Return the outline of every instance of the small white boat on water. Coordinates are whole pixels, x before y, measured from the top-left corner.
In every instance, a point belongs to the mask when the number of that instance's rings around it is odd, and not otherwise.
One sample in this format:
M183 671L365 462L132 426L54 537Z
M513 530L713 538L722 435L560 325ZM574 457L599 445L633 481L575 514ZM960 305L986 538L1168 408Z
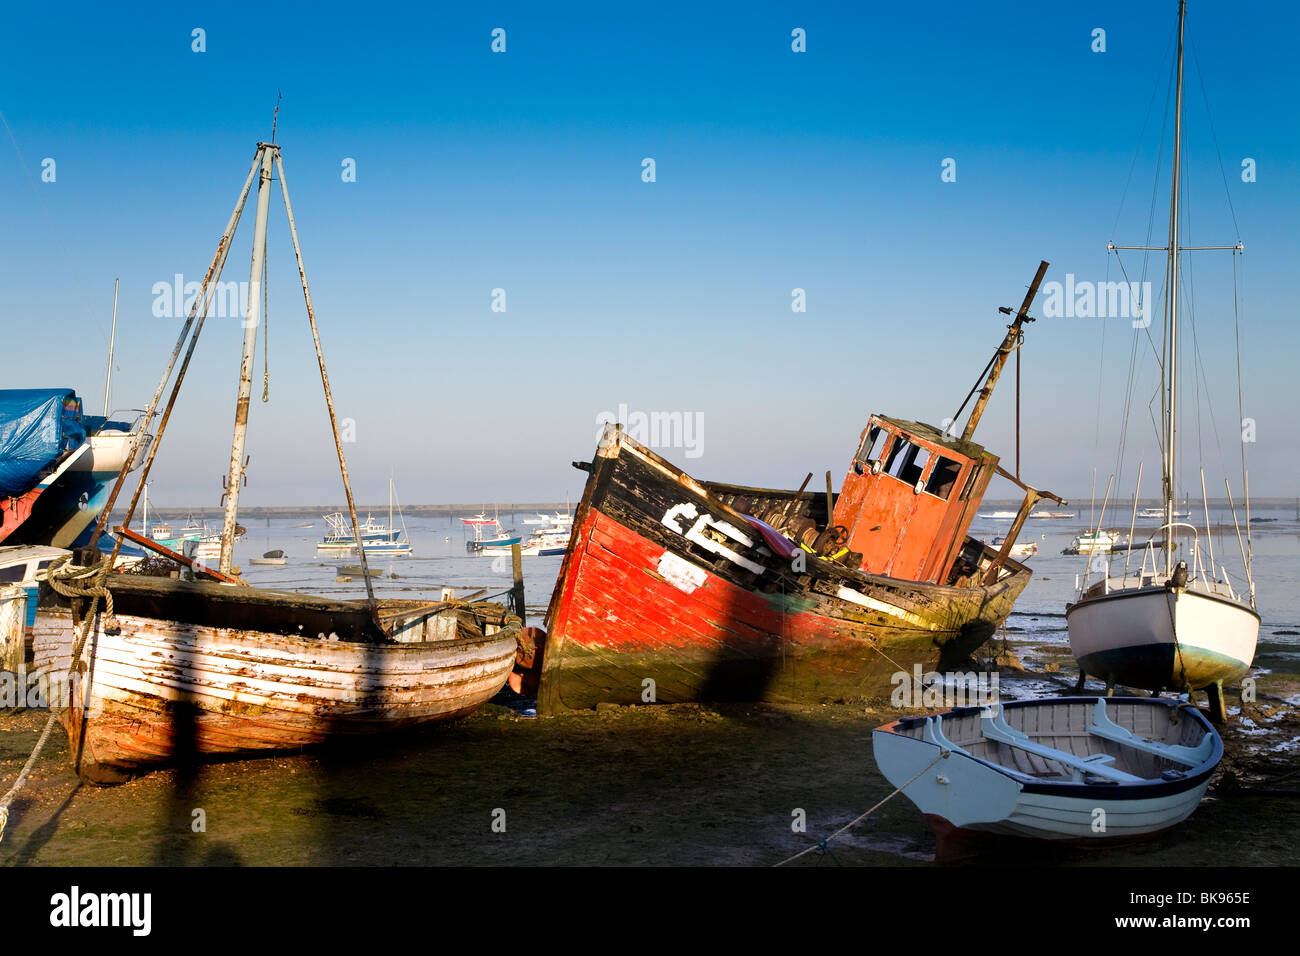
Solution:
M1038 546L1037 542L1029 541L1031 542L1017 542L1013 544L1009 552L1009 556L1013 558L1026 557L1032 556L1038 554ZM999 549L1002 547L1006 540L1005 536L996 536L992 542L992 547Z
M570 516L556 514L552 526L533 531L527 542L521 543L521 556L561 556L567 551L572 532L572 520ZM488 556L503 556L512 554L513 543L521 541L519 537L507 536L499 543L485 539L481 542L470 542L477 545L476 553Z
M359 531L363 547L367 555L406 555L412 552L411 544L402 535L402 530L387 526L368 515L366 520L359 525ZM357 543L346 516L339 512L323 516L327 524L328 532L316 546L318 553L342 557L356 555Z
M405 532L404 517L402 518L403 528L399 529L393 524L394 482L390 475L389 492L389 519L387 525L375 520L368 513L364 523L360 524L355 536L346 517L342 512L323 516L329 532L317 545L317 552L328 556L345 557L356 554L358 536L366 555L408 556L414 551Z
M1165 520L1165 514L1164 509L1158 507L1141 509L1137 513L1137 518ZM1172 519L1179 520L1190 518L1191 514L1190 510L1175 510L1171 512Z
M919 808L936 832L938 861L957 859L977 839L998 836L1092 845L1155 835L1187 819L1198 805L1223 754L1223 743L1206 717L1191 704L1173 699L1082 697L1008 702L987 707L963 707L941 714L902 718L873 732L874 758L884 776Z
M1119 533L1099 530L1081 533L1073 538L1069 547L1063 553L1074 554L1108 553L1122 542L1122 537Z

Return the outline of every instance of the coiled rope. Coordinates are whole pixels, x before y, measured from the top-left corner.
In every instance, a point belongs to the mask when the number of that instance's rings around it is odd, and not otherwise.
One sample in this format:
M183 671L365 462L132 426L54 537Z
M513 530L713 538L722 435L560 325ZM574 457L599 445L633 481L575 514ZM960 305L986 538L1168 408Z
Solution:
M817 851L823 855L827 852L829 842L852 828L871 814L922 776L942 760L950 756L950 751L946 749L941 749L939 755L929 764L883 799L853 820L817 843L772 866L779 867L795 860L811 852Z
M67 678L70 691L92 622L96 614L101 598L105 603L105 630L116 630L112 594L105 584L110 566L107 561L96 567L83 567L71 565L72 555L66 555L50 563L45 573L45 579L58 594L71 598L78 597L91 598L76 628L76 636ZM50 714L33 750L14 783L0 800L0 840L2 840L12 804L22 789L47 742L57 719L57 709L52 706ZM74 705L70 695L69 706Z

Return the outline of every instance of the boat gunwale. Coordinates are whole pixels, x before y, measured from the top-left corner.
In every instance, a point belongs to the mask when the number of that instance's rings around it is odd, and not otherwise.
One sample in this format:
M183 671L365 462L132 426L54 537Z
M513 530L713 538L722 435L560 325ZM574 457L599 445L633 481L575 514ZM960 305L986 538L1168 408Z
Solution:
M402 650L408 653L435 648L439 650L498 642L508 638L516 641L524 626L520 620L509 615L496 631L477 636L415 641L400 641L389 636L383 641L353 641L300 634L283 634L278 632L187 622L130 613L117 613L114 618L119 622L145 622L145 626L163 624L195 630L193 635L178 636L172 633L161 639L171 643L194 643L200 632L205 631L234 642L249 642L268 645L283 644L286 648L330 646L357 648L359 653L370 654L378 647L385 653ZM47 619L66 616L75 627L76 617L68 606L41 609L40 614ZM445 608L427 616L434 617L453 614L472 605ZM96 635L100 628L96 627L91 633ZM123 640L130 640L132 636L128 634Z
M829 579L848 580L880 588L914 587L932 592L946 592L956 595L967 595L981 591L993 596L1011 586L1018 576L1032 577L1032 570L1027 566L1008 557L1000 567L1010 572L991 584L975 583L965 586L895 577L846 567L809 553L806 557L809 570L816 568L815 575ZM743 527L749 527L748 517L725 504L697 479L673 465L649 448L629 436L620 426L616 431L617 440L599 449L597 456L611 461L621 456L621 450L625 448L654 468L666 473L670 478L698 495ZM963 544L963 550L972 543L980 548L981 558L998 555L997 551L968 533ZM788 494L797 499L801 497L798 493L767 489L753 489L771 494ZM726 485L738 489L744 486Z

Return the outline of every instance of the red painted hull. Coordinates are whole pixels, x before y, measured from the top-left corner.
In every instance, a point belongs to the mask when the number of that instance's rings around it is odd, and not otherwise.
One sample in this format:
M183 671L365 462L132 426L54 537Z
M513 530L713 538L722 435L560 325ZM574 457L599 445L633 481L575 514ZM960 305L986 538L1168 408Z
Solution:
M748 524L709 492L643 448L630 444L609 457L597 457L548 615L548 632L539 697L540 713L590 707L603 701L624 704L705 700L771 700L808 701L889 696L895 673L919 663L927 670L938 668L946 655L964 661L1004 619L1029 577L1017 564L993 587L927 585L828 567L809 575L785 574L789 563L765 550L757 537L738 532L732 540L680 534L698 514L708 517L712 528L734 531Z

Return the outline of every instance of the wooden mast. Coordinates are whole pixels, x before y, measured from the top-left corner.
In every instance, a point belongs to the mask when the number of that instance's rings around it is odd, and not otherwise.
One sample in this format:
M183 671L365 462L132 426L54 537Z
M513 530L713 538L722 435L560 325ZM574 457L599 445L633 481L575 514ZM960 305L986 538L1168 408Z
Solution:
M1040 264L1012 323L1008 326L1006 335L989 364L987 376L974 405L962 435L962 441L970 441L984 412L1002 371L1012 351L1018 352L1024 323L1036 321L1028 313L1049 265L1048 261L1040 260ZM1038 501L1046 498L1059 502L1063 500L1051 493L1032 488L1019 480L1019 361L1017 363L1016 475L1012 476L999 466L997 473L1007 478L1024 490L1025 497L997 555L985 572L983 578L985 585L996 582L1001 568L1008 559L1025 521ZM998 310L1003 314L1011 314L1010 308L1004 306Z
M261 274L264 257L271 182L272 158L278 147L259 142L260 165L255 226L252 248L248 303L244 321L244 340L227 487L219 569L223 575L229 575L232 561L240 487L244 480L245 458L244 454L252 383L252 374L259 319L259 306L261 295Z
M1018 344L1023 322L1035 320L1027 314L1049 265L1047 261L1040 261L1040 265L1035 276L1017 313L994 357L985 382L976 401L962 435L962 441L970 441L982 416L1008 357ZM1005 314L1010 314L1010 309L1005 307L998 310Z

